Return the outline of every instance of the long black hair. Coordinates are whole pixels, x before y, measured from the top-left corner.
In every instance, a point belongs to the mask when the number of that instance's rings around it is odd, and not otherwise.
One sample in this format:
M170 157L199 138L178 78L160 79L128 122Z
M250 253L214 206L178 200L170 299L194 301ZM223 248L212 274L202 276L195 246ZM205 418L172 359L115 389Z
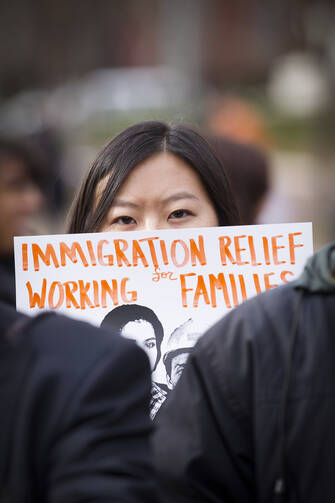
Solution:
M161 121L146 121L134 125L124 130L112 139L103 149L95 160L82 185L72 207L68 228L69 233L94 232L99 230L120 188L127 177L137 165L155 154L162 152L168 152L180 158L193 168L200 178L207 192L217 214L219 225L234 225L239 223L238 213L233 194L223 167L209 144L202 135L186 125L170 125ZM108 175L108 180L100 198L96 204L96 191L98 183Z

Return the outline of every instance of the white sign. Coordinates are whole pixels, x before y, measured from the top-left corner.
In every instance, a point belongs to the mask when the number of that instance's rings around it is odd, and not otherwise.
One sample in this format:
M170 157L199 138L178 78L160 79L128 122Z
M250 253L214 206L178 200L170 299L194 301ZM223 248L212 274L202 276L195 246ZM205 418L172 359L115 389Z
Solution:
M147 232L98 233L19 237L15 239L16 294L18 310L31 314L47 310L54 310L99 325L112 326L126 336L134 338L147 350L153 370L154 393L165 395L177 382L191 347L203 332L226 313L248 298L296 278L302 270L307 258L313 254L312 223L290 223L284 224L169 230L158 230Z

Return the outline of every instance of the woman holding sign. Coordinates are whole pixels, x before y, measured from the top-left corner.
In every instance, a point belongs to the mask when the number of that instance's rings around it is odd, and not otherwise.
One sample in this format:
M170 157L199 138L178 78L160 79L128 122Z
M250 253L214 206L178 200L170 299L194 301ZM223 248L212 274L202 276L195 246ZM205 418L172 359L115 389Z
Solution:
M131 126L112 139L104 148L94 162L82 185L74 203L68 230L71 233L81 233L109 231L114 232L138 230L173 229L227 225L234 225L239 223L238 213L224 169L215 155L207 141L198 133L184 125L171 125L158 121L148 121ZM157 402L157 389L152 389L151 417L158 411L153 405L153 401ZM160 393L159 406L164 398Z

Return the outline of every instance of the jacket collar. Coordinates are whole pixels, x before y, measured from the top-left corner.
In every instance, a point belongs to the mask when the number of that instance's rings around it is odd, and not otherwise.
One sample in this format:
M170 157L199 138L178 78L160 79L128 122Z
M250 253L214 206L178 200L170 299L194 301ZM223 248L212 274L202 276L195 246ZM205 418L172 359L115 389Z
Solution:
M294 286L311 292L330 293L335 292L335 241L322 248L309 259L300 277L295 282Z

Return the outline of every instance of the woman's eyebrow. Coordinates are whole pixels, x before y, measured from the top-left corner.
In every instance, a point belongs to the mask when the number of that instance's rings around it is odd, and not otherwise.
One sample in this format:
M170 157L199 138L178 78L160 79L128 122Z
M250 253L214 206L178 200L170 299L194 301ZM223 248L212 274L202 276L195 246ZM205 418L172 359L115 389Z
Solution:
M187 199L198 200L198 198L193 194L186 191L176 193L162 200L162 204L167 204L173 202L178 201L182 199ZM141 207L141 205L122 199L114 199L113 203L112 203L111 207L125 207L137 209Z
M176 193L162 200L163 204L168 204L168 203L177 201L183 199L187 199L198 200L198 199L194 194L187 192L183 191L183 192Z
M137 204L132 202L120 199L114 199L113 203L112 203L111 207L130 207L136 209L140 207L141 206Z

